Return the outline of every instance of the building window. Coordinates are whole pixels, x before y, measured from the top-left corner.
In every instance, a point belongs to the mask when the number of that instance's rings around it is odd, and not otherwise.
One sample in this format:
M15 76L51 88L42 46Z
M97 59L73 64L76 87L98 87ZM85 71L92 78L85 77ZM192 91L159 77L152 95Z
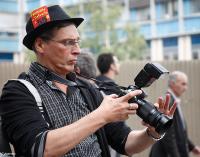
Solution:
M192 55L193 59L200 59L200 34L195 34L197 35L193 35L191 36L192 44Z
M164 38L163 41L163 48L164 54L163 52L164 56L164 59L167 60L177 60L178 58L178 52L177 41L177 37L173 37L169 38Z
M150 53L151 49L151 40L146 40L146 45L147 45L146 49L144 53L140 58L140 60L151 60L151 54L150 56L151 51Z
M150 20L150 11L149 7L144 7L146 8L137 8L136 11L136 18L135 16L136 21L146 21Z
M3 12L17 13L18 11L18 2L15 0L1 0L0 3L0 11Z
M191 2L190 9L191 13L200 13L200 0L191 0L190 4Z
M18 37L18 33L16 32L0 32L0 39L16 39Z
M194 60L199 59L200 59L200 51L194 51L193 49L192 53L192 57Z
M3 61L13 61L13 53L0 53L0 62Z
M178 1L176 0L167 0L169 1L158 2L156 5L156 9L157 15L156 15L158 19L170 19L178 16Z

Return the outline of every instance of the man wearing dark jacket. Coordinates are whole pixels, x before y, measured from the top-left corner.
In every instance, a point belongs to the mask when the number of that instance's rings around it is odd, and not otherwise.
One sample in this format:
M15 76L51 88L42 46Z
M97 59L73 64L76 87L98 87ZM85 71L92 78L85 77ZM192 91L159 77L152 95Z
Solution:
M134 103L127 103L130 98L141 93L139 90L131 92L119 98L115 95L108 96L103 98L98 90L88 83L80 79L77 79L74 73L74 66L77 61L77 57L80 53L80 46L79 48L80 37L77 28L82 22L83 18L72 18L68 15L57 5L48 7L44 6L33 11L30 18L27 23L26 28L27 33L23 40L23 44L29 49L34 51L38 60L31 64L27 74L22 77L27 80L36 88L42 100L43 112L40 111L33 96L24 85L16 81L11 80L6 83L3 89L0 101L0 113L2 117L3 128L8 137L9 141L13 144L15 150L16 156L25 157L58 157L62 156L69 157L87 157L109 157L108 145L110 145L118 151L123 154L131 155L135 153L140 152L156 141L151 137L158 138L162 137L149 125L146 130L132 131L128 126L119 124L118 121L126 120L129 115L136 113L138 105ZM175 107L171 109L167 108L163 113L173 115ZM169 105L162 101L159 106Z
M99 87L103 87L103 89L102 91L107 95L114 94L112 93L118 94L119 90L118 85L114 82L114 78L119 74L119 71L120 65L117 57L111 53L103 53L99 55L97 59L97 66L99 70L100 74L100 75L95 78L101 82L97 82L97 83Z
M118 58L111 53L103 53L99 55L97 59L97 66L99 70L100 74L100 75L95 78L99 81L101 82L97 82L98 86L101 88L103 93L107 95L114 94L120 94L120 89L119 89L117 84L114 81L115 76L119 74L119 70L120 66L118 59ZM120 154L116 152L111 148L110 149L111 153L111 157L120 157Z
M169 88L167 92L169 95L170 93L171 100L170 104L173 104L175 100L177 104L177 110L175 111L173 124L169 131L166 133L165 137L153 145L151 150L150 157L189 157L189 153L190 151L194 154L200 156L200 149L199 147L194 145L189 139L187 134L187 130L186 126L181 109L181 103L180 96L186 91L187 87L188 79L186 75L182 72L178 71L175 71L170 74L168 84Z

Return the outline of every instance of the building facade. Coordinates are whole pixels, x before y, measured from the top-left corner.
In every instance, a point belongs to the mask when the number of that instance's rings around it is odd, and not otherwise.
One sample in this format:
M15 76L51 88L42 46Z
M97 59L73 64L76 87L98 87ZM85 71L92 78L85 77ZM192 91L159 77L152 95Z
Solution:
M22 52L22 48L21 41L23 37L24 25L24 4L23 0L0 0L0 48L0 62L3 61L7 61L22 62L24 61L24 57Z
M100 3L120 3L123 8L122 16L120 18L119 23L121 22L128 21L139 27L142 34L147 42L149 48L147 57L153 61L170 60L183 60L200 59L200 0L96 0ZM87 20L88 15L84 11L84 6L93 0L0 0L0 18L2 19L0 22L0 61L6 61L23 62L24 58L23 52L26 50L21 43L24 35L25 21L26 14L39 6L59 4L63 7L71 7L78 6L80 16L83 16Z

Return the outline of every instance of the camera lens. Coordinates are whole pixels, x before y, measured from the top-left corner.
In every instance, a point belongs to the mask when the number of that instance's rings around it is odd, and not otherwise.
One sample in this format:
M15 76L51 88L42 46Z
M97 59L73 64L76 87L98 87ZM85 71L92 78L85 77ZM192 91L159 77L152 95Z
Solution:
M135 97L134 102L136 102L138 105L137 114L141 119L142 117L143 121L152 126L153 126L158 133L161 134L165 133L170 127L172 125L173 119L165 115L158 111L156 107L147 101L143 99L136 99ZM133 99L132 100L133 102Z
M158 133L162 134L166 132L171 126L173 121L173 119L169 117L162 114L161 114L157 117L159 117L158 120L155 125L156 125L155 129Z

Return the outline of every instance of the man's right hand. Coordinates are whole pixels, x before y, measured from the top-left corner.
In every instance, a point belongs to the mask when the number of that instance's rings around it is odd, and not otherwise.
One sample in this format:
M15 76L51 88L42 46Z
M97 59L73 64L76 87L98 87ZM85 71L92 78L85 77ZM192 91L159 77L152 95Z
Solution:
M107 96L104 97L104 99L101 104L97 110L99 113L104 119L106 123L118 121L123 121L127 119L128 119L129 115L132 114L136 114L136 111L138 107L138 104L134 103L128 103L128 100L135 96L140 94L142 93L141 90L134 90L136 91L131 91L131 92L121 97L118 97L118 96L114 94Z

